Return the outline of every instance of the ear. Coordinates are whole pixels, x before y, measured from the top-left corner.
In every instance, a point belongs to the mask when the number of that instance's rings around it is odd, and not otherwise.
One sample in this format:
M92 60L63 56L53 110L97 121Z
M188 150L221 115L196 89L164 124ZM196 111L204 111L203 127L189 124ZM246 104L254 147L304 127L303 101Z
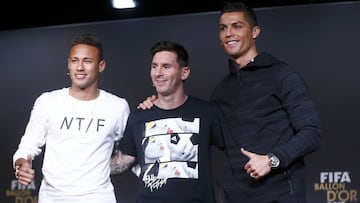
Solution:
M252 29L252 36L254 40L259 36L261 30L260 26L254 26Z
M99 73L101 73L105 70L106 64L105 60L101 60L103 61L100 61L99 66Z
M190 68L188 66L184 66L183 68L182 66L181 75L181 80L185 80L189 77L190 73Z

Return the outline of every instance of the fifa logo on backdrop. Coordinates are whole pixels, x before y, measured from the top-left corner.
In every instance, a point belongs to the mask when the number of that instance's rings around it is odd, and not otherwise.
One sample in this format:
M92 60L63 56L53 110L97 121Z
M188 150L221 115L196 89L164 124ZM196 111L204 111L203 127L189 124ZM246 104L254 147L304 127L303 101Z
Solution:
M326 196L326 199L327 203L353 203L358 202L358 196L357 198L358 191L355 189L348 188L351 183L351 179L350 172L348 171L334 171L332 172L320 172L319 177L319 183L314 183L314 191L321 191L325 192Z
M6 196L10 198L11 197L13 197L15 203L36 203L38 202L38 198L36 194L33 193L35 193L37 189L34 180L30 185L26 186L25 186L17 182L19 181L15 180L12 180L10 185L10 189L7 189L6 192Z

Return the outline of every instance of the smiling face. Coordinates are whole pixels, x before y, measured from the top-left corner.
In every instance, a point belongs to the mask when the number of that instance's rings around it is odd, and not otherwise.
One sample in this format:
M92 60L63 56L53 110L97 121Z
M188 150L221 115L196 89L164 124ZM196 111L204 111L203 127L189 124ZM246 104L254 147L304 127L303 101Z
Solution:
M185 70L189 67L182 67L178 64L177 60L177 56L174 52L166 51L159 51L154 55L152 60L151 67L150 75L153 83L159 95L163 96L167 96L176 94L183 91L183 82L188 76L188 71Z
M79 44L72 47L68 59L68 67L70 78L71 76L72 83L71 85L72 89L80 89L82 90L92 88L97 88L97 85L100 72L104 71L105 65L105 61L99 59L99 51L96 47L83 44Z
M219 36L222 47L223 46L224 50L232 59L236 60L240 58L253 58L256 54L256 47L255 40L259 33L261 29L257 26L251 27L251 26L244 13L245 12L228 12L222 14L219 21Z

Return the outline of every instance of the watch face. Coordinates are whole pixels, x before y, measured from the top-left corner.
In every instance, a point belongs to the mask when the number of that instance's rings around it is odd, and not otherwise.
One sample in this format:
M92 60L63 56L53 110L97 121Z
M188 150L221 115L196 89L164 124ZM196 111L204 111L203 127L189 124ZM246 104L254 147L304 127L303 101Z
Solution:
M280 163L279 159L275 156L271 156L269 159L269 165L273 168L274 168L278 167Z

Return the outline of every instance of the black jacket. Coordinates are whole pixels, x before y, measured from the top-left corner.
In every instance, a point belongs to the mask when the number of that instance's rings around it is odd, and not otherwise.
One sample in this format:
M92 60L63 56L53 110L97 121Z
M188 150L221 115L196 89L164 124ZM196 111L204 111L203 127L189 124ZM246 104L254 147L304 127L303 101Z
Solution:
M243 68L239 69L237 64L229 60L230 73L224 78L220 82L213 91L211 98L218 106L222 115L222 122L226 147L226 153L223 172L218 181L219 185L232 200L231 202L269 202L276 199L282 194L290 192L296 195L305 195L305 188L304 157L320 147L322 140L320 124L314 102L302 77L283 62L263 51L253 61ZM243 167L249 159L240 153L241 147L258 154L266 154L270 152L278 156L281 162L279 169L274 170L266 177L260 180L255 180L249 177Z

